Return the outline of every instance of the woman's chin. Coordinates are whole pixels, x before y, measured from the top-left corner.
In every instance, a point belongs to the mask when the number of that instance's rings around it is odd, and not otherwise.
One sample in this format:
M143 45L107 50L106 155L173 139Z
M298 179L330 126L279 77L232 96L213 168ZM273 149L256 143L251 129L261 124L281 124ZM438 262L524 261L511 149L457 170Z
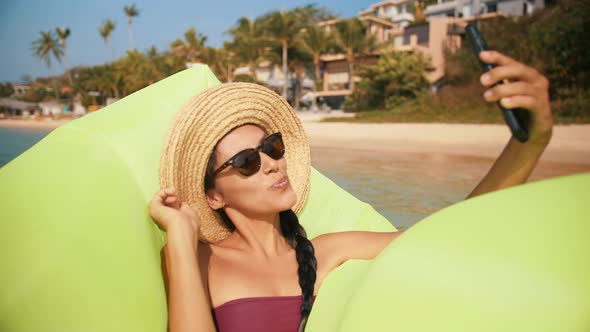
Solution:
M297 201L297 197L294 191L290 188L284 193L283 193L279 199L281 211L292 209L295 205Z

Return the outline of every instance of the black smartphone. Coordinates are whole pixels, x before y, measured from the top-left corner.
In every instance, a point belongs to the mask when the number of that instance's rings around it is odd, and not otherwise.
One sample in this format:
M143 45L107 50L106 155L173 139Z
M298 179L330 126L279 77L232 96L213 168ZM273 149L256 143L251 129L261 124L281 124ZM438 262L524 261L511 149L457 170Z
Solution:
M530 119L530 115L528 110L522 108L508 109L504 108L498 101L498 105L503 113L504 118L511 131L513 136L521 142L523 143L528 140L528 126ZM487 72L494 68L495 65L485 63L479 59L479 53L489 49L487 44L478 29L475 23L469 23L465 29L467 35L471 42L474 51L484 71ZM499 82L494 85L503 84L503 82Z

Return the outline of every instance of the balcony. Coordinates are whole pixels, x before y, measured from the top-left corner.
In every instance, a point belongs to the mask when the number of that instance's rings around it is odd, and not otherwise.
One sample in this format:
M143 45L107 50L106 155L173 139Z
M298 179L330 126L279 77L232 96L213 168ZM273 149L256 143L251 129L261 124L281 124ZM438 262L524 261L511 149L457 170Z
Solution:
M392 20L396 23L407 21L414 21L414 17L413 14L409 13L405 12L407 13L401 13L393 15Z
M448 12L449 11L454 11L457 6L457 1L450 1L448 2L444 2L427 6L424 12L425 16L435 15Z

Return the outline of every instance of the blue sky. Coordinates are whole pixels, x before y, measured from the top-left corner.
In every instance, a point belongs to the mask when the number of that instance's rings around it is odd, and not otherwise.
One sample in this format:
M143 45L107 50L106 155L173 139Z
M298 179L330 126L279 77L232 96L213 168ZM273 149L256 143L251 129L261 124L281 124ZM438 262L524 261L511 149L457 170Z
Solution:
M341 17L357 16L359 11L379 1L373 0L340 1L332 0L319 1L277 0L209 1L165 0L125 1L103 0L94 2L69 0L0 0L0 81L18 82L25 73L34 78L61 73L65 70L62 64L52 62L51 70L33 56L31 42L39 37L39 31L53 29L58 26L66 26L70 28L71 34L68 40L68 66L100 64L112 60L111 50L106 48L97 28L107 19L115 20L116 26L111 39L117 57L123 55L130 46L126 17L123 11L124 5L135 3L141 14L133 21L133 28L136 48L143 51L154 45L160 50L167 48L174 39L182 37L185 30L191 26L208 37L207 45L219 47L230 37L223 32L232 27L240 16L244 16L253 18L272 10L288 9L314 2L330 9Z

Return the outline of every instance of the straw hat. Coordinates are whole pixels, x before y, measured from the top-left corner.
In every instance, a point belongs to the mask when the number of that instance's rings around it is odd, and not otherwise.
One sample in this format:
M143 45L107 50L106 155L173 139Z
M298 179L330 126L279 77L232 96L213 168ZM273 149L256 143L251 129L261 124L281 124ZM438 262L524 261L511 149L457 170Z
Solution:
M287 172L298 200L292 209L296 213L300 211L308 195L310 176L310 148L302 124L285 99L269 89L253 83L227 83L202 91L177 113L166 139L160 161L160 188L174 186L177 190L179 197L196 211L200 218L200 241L214 243L224 239L231 234L216 211L210 208L207 202L204 189L204 180L208 161L217 142L232 129L245 124L255 124L265 129L268 134L280 131L286 148L285 157L288 165Z

